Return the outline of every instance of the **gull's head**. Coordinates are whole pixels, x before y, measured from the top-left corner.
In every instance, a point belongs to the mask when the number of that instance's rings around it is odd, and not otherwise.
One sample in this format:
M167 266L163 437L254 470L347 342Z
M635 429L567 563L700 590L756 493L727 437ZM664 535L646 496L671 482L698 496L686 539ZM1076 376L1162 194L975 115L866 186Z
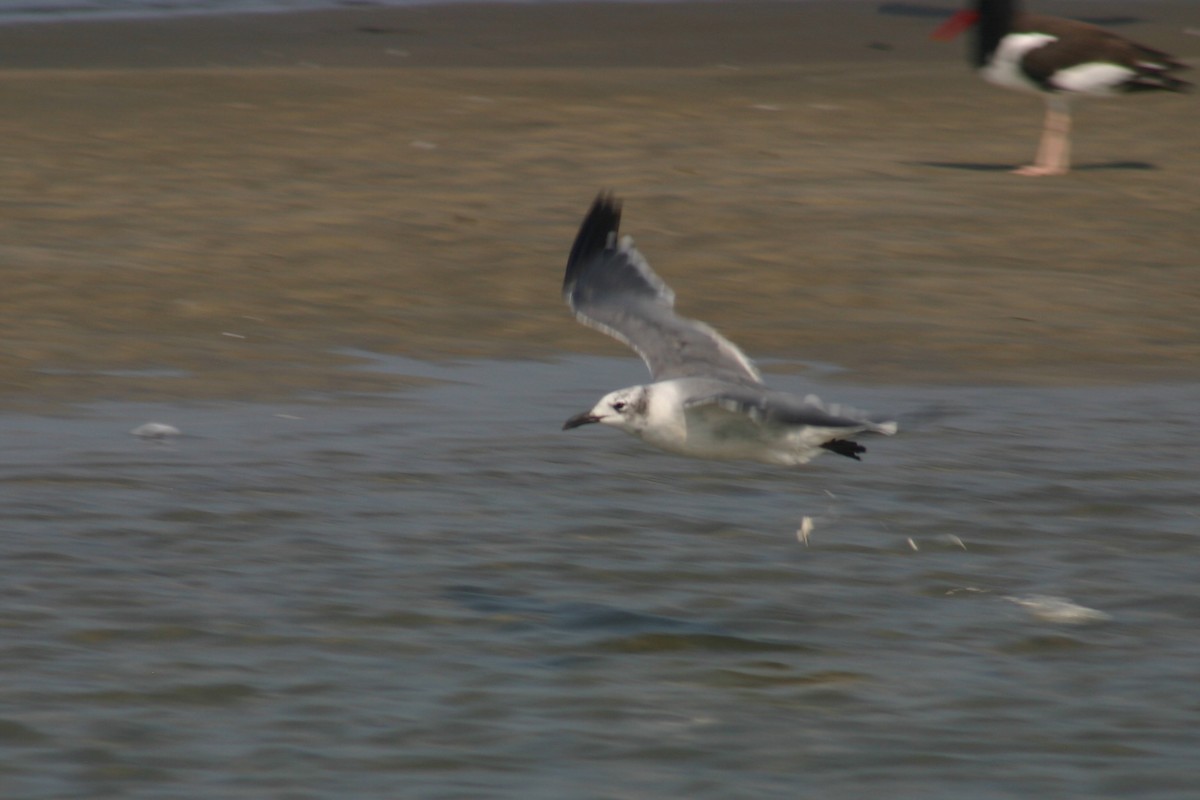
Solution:
M564 423L563 431L592 423L599 423L613 426L632 433L636 433L645 426L649 401L649 392L647 386L637 386L611 392L600 400L591 410L573 416Z

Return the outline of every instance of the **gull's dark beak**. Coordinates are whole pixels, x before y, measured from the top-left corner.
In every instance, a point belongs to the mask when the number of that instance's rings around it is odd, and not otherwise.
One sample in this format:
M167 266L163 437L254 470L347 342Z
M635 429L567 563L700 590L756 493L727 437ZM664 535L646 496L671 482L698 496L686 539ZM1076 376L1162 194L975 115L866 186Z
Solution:
M575 415L568 419L564 424L562 430L567 430L579 427L586 424L595 423L599 422L600 418L589 411Z

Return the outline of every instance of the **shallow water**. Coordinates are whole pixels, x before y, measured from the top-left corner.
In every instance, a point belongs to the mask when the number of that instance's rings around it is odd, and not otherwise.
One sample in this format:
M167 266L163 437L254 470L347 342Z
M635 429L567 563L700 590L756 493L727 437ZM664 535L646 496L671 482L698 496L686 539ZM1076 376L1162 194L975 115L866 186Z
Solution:
M391 395L332 395L296 406L92 404L61 416L0 416L3 558L0 654L0 781L7 797L238 798L862 798L1193 797L1200 732L1200 600L1194 588L1200 529L1192 432L1200 385L1074 390L855 387L828 370L770 377L777 385L901 417L901 436L870 439L862 464L828 455L799 470L678 459L610 430L558 431L562 421L609 389L643 380L633 359L573 358L553 363L487 361L439 365L375 357L368 368L431 379L430 386ZM150 420L180 427L182 437L143 441L127 432ZM796 535L805 515L815 523L806 547Z

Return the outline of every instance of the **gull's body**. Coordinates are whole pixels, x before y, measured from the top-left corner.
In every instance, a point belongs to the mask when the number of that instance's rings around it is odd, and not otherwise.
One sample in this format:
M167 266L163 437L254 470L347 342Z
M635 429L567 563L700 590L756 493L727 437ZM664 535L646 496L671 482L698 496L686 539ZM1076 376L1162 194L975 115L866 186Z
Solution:
M859 433L895 433L894 422L873 422L857 411L822 404L818 399L767 389L752 362L733 344L704 323L679 317L673 310L674 295L627 238L618 240L620 207L610 196L600 195L586 216L570 253L563 285L564 296L579 320L624 342L640 354L650 369L654 382L618 390L603 397L592 410L569 418L563 429L595 422L614 426L666 451L699 458L750 460L779 465L801 465L827 449L857 460L865 448L845 437Z

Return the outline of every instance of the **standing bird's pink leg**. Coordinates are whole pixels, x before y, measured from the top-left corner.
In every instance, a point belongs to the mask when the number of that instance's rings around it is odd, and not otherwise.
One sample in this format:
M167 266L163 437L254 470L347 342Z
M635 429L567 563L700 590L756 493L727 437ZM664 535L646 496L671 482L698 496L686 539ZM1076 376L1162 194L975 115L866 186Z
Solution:
M1071 119L1069 105L1065 99L1056 95L1051 95L1046 98L1047 106L1043 131L1034 164L1024 166L1013 171L1017 174L1028 176L1050 176L1066 174L1070 168L1070 137Z

